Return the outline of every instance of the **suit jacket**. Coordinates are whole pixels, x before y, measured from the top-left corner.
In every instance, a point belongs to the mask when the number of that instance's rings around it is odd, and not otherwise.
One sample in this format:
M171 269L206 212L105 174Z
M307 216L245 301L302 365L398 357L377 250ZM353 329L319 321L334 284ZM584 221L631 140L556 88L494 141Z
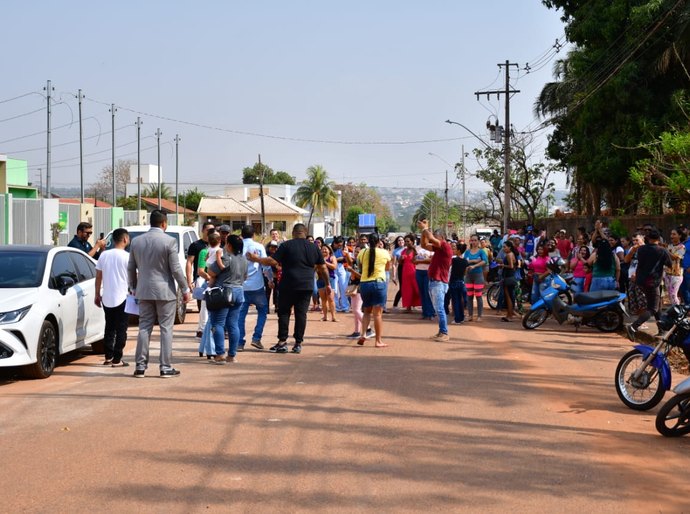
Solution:
M176 281L183 293L188 292L188 285L179 260L177 246L175 240L158 227L152 227L148 232L132 240L128 265L128 275L129 287L134 290L136 298L140 300L175 300L177 296Z

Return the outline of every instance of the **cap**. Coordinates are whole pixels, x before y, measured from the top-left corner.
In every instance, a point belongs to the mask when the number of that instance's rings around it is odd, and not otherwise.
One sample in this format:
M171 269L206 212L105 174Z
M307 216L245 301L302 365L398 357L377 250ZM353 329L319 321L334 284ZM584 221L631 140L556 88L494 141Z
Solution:
M273 240L269 242L269 246L278 246L278 243L275 241Z
M559 232L564 233L566 233L566 230L562 228L562 229L559 230Z
M231 228L226 224L222 224L218 229L219 232L224 232L229 233L231 232Z

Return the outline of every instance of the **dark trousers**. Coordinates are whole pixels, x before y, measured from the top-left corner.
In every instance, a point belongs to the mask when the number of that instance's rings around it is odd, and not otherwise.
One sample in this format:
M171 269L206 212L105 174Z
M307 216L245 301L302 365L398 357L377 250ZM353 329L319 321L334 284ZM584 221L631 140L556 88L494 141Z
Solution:
M416 272L416 280L418 285L422 308L422 313L424 317L432 317L436 315L429 293L429 285L428 270L418 270Z
M449 282L449 291L452 303L454 316L454 321L458 323L464 321L465 317L464 313L466 302L466 289L464 280L457 280Z
M397 269L398 290L394 298L393 307L397 307L401 299L402 291L403 280L403 276L402 263L399 263Z
M123 354L123 350L126 344L128 323L128 315L125 311L125 301L121 305L111 308L103 306L105 317L104 345L105 349L105 358L117 362L121 361Z
M278 336L279 342L283 342L287 341L289 330L289 322L292 309L294 308L294 313L295 319L293 336L295 340L295 344L302 344L307 322L307 314L312 294L311 290L302 291L288 290L281 290L278 296Z

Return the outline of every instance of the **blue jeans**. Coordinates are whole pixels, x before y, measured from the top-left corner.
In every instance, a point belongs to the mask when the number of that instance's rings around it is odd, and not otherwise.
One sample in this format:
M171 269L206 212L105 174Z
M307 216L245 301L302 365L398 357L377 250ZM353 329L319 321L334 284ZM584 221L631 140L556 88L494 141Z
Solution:
M439 332L443 334L448 334L447 318L444 306L444 299L449 287L447 283L439 281L431 280L429 283L429 294L431 302L438 315L439 328Z
M239 328L238 323L240 310L244 303L244 297L242 287L233 287L233 296L235 303L233 306L221 309L217 311L209 311L209 319L207 324L211 325L211 334L214 346L215 355L223 355L225 352L225 332L227 331L230 339L229 344L228 355L232 356L236 356L239 339Z
M681 299L684 304L690 304L690 273L684 272L683 276L683 280L679 291L679 295Z
M415 274L419 290L422 307L422 316L429 318L435 316L434 308L429 295L429 287L428 270L416 270Z
M573 293L577 293L584 292L584 286L585 278L583 277L577 277L572 279L571 289Z
M464 321L465 317L464 313L466 302L466 288L463 280L456 280L449 283L449 288L454 316L454 321L458 323Z
M346 312L350 310L349 300L346 294L346 290L349 282L350 274L345 268L344 266L339 264L335 271L337 283L337 295L335 305L337 311L341 312Z
M616 282L614 277L593 277L590 288L590 292L600 291L605 290L616 290Z
M269 309L267 297L264 288L252 291L244 291L244 302L240 310L238 323L239 325L239 346L244 348L246 331L245 326L245 322L248 311L251 304L255 305L258 314L255 328L252 336L252 340L261 340Z

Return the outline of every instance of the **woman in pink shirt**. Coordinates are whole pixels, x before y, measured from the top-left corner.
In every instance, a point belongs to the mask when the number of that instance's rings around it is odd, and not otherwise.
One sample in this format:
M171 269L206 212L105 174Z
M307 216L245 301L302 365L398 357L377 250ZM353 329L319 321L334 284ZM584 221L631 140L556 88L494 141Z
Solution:
M573 274L573 278L572 289L573 293L585 292L585 282L586 274L585 265L590 256L590 252L588 246L581 246L575 256L570 261L570 268Z
M550 272L547 268L547 265L550 259L546 252L546 248L544 244L539 244L537 247L537 256L533 258L529 265L529 268L532 273L533 279L531 295L530 300L532 304L536 303L540 297L540 285L544 278L548 277Z

